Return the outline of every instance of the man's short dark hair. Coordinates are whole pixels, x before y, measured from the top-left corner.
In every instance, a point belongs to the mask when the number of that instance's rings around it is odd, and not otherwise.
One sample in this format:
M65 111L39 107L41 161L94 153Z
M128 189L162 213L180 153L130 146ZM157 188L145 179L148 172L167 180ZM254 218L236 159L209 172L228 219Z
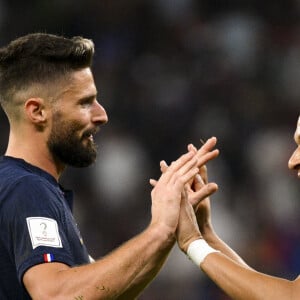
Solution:
M7 106L9 101L11 101L16 91L25 90L30 86L36 84L44 84L59 79L64 76L73 71L79 70L87 67L91 67L94 53L94 45L92 41L78 36L71 38L43 33L35 33L20 37L9 43L6 47L0 48L0 100L3 107Z

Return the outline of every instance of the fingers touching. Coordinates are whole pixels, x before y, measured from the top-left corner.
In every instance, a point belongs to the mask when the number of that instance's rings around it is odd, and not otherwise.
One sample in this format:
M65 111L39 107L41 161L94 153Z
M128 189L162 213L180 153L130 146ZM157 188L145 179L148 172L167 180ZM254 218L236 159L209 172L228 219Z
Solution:
M198 167L200 168L206 164L209 161L215 158L219 155L219 150L217 149L212 149L216 146L217 140L215 137L213 137L209 139L201 146L202 147L198 150L193 144L189 144L188 146L188 150L191 151L197 156L198 160Z
M201 188L200 181L201 177L204 185L208 183L207 169L205 164L209 161L215 158L220 154L218 149L212 149L216 146L217 140L215 137L212 137L203 144L199 150L192 144L188 144L188 153L181 156L181 158L174 162L173 161L169 167L165 160L160 161L160 169L162 174L166 173L168 169L173 172L180 168L190 159L190 155L194 155L197 161L197 166L199 169L199 175L201 176L198 180L194 180L194 182L190 182L190 186L195 185L196 189ZM194 160L187 165L182 169L182 173L183 172L189 169L190 165L193 165ZM156 185L157 181L153 179L150 179L150 183L153 187ZM208 190L216 190L216 186L208 188Z
M204 182L199 174L195 176L193 193L189 193L189 201L195 209L197 207L200 202L215 193L218 189L218 185L215 183L204 183Z

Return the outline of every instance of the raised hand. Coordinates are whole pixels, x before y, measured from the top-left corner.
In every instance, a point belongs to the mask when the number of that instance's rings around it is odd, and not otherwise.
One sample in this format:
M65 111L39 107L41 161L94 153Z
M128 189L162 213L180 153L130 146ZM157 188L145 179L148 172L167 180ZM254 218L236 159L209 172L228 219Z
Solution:
M219 150L217 149L213 149L216 145L217 141L216 137L211 137L201 146L199 150L197 150L191 143L188 147L189 150L192 150L196 151L196 155L198 159L198 166L199 168L203 166L209 161L215 158L219 155Z
M218 190L218 186L214 183L208 183L208 177L206 164L200 167L199 172L195 177L193 183L189 182L189 184L187 187L189 196L188 198L189 202L193 205L195 212L199 228L202 234L205 235L208 229L212 230L210 201L209 196ZM193 145L189 145L188 150L198 154L201 150L197 151L197 150ZM197 191L203 191L199 198Z
M219 150L213 148L215 147L217 140L214 136L213 138L208 139L199 150L191 144L188 145L188 151L194 153L198 159L198 163L199 173L194 177L185 185L185 189L187 193L188 200L194 208L197 213L200 207L202 212L206 206L207 209L207 213L210 217L210 211L209 200L207 197L217 191L218 187L215 183L208 183L207 169L205 164L209 161L217 157L219 153ZM165 161L161 161L160 166L162 173L166 172L168 166ZM155 183L155 181L152 182Z
M186 192L182 194L180 211L179 220L176 232L176 237L178 244L179 248L185 253L187 252L187 249L191 242L198 239L202 237L201 233L198 226L197 221L194 210L192 206L188 201L187 197L187 193Z
M158 181L151 179L150 182L154 187L151 193L152 201L152 218L151 225L157 224L166 227L170 233L175 233L178 223L180 208L181 198L184 187L199 171L198 164L198 159L192 151L190 151L183 155L169 166L161 176Z
M199 172L189 179L184 185L184 189L181 194L180 215L176 233L178 242L181 249L185 251L188 244L194 239L201 237L197 223L199 221L200 229L204 229L206 222L210 221L210 205L208 197L216 191L219 187L214 183L207 183L207 172L205 164L210 160L218 156L219 152L218 150L213 150L213 148L216 144L216 138L210 138L198 151L191 143L188 147L189 152L193 154L197 159L196 165L198 166ZM172 166L168 166L165 161L160 161L160 167L163 175L167 173ZM155 188L158 184L158 181L151 179L150 182ZM195 215L194 210L197 212L197 219Z

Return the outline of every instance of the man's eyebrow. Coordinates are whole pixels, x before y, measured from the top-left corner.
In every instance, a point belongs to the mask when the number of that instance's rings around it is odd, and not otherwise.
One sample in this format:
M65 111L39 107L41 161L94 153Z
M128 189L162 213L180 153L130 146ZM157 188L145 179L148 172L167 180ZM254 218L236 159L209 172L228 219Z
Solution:
M83 101L91 101L97 98L97 93L95 94L81 97L79 100L80 102Z

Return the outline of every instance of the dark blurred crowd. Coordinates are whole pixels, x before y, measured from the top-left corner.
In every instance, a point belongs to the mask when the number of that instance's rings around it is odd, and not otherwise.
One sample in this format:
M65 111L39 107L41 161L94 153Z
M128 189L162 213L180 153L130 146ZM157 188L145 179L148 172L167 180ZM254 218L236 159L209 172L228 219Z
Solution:
M294 0L230 0L100 0L51 0L8 1L0 0L0 46L23 34L41 31L69 36L78 35L93 39L96 46L94 72L99 94L98 101L106 108L110 121L98 134L99 155L95 165L86 169L68 169L62 179L63 186L76 192L75 214L84 238L93 258L99 258L145 228L150 221L151 206L149 178L157 178L159 174L159 160L170 162L184 152L188 143L200 146L200 141L216 135L221 155L208 165L210 180L219 183L219 192L212 197L213 223L219 235L243 257L252 267L273 275L278 275L291 279L300 273L300 233L299 229L300 203L300 190L296 175L287 169L287 161L294 148L293 135L299 113L300 93L300 1ZM175 247L163 270L139 299L145 300L210 299L215 300L228 299ZM2 111L0 117L1 153L5 151L8 135L8 123Z

